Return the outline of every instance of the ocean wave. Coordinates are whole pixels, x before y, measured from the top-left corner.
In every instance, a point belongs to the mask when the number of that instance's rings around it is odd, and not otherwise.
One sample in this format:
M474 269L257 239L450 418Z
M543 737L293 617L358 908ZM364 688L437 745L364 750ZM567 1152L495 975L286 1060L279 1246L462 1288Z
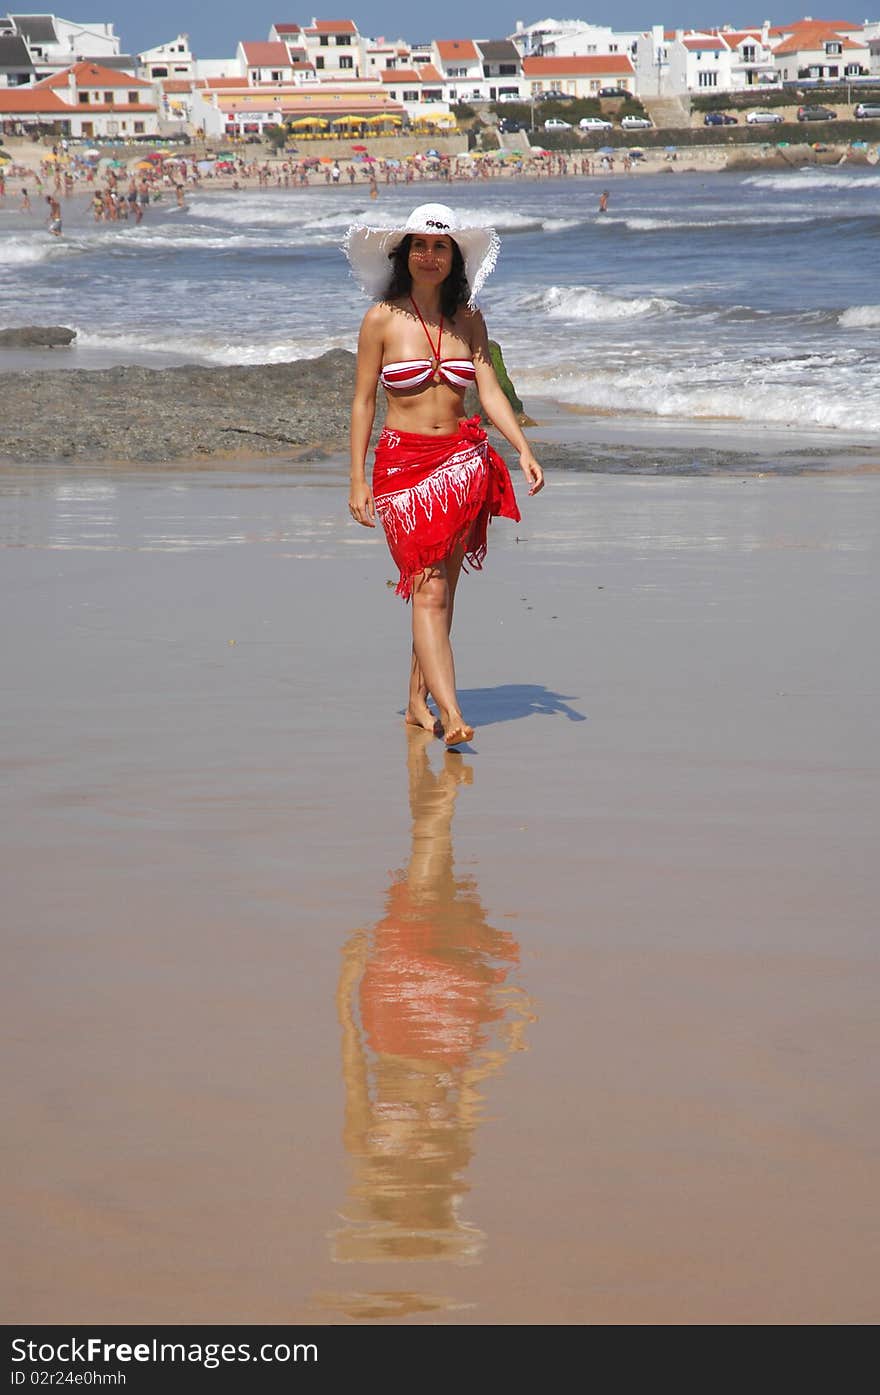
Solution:
M821 190L825 189L835 191L857 189L866 189L880 193L880 174L847 174L840 172L835 173L811 169L775 174L770 173L748 176L742 181L743 185L761 189L784 192L790 195L800 189Z
M818 221L820 216L815 213L759 215L740 215L732 212L729 217L690 219L643 215L616 216L612 215L596 216L596 224L604 227L623 226L632 231L698 231L722 228L732 231L744 226L772 228L797 223L808 223Z
M317 357L332 348L351 348L351 336L342 334L293 340L289 339L271 340L267 338L235 339L222 335L165 334L147 331L93 331L85 329L77 331L76 348L108 355L118 363L147 362L152 358L166 363L170 360L207 365L228 366L251 366L289 362Z
M18 236L0 241L0 269L4 266L19 266L37 263L67 255L76 250L75 244L70 241L60 241L49 234L35 233L24 239Z
M583 286L550 286L538 297L537 304L552 318L593 321L614 320L643 317L658 314L681 308L677 302L660 297L635 297L629 299Z
M840 313L838 321L841 327L850 328L869 328L880 327L880 305L865 305L849 308Z
M579 367L519 372L516 379L518 392L524 397L530 393L592 410L636 413L680 420L728 420L732 422L877 432L880 428L880 394L870 365L864 365L863 387L854 387L853 366L840 363L837 375L825 355L804 355L800 360L724 360L714 364L695 363L670 366L659 361L649 364L642 354L634 366L619 364L611 368L591 363L588 374Z

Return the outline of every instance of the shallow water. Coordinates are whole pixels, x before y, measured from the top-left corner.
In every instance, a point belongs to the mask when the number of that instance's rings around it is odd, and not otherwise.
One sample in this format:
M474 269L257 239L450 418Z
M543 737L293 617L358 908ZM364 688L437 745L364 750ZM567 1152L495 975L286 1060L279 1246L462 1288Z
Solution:
M215 470L16 469L0 472L0 577L4 590L4 1047L10 1079L6 1173L13 1233L2 1301L10 1322L729 1323L876 1321L877 1268L869 1221L874 1203L877 960L876 555L880 490L876 478L635 480L567 475L528 504L522 526L493 525L486 571L464 579L455 624L463 707L479 730L459 757L400 725L408 613L384 585L391 572L382 541L345 520L337 475L261 466Z

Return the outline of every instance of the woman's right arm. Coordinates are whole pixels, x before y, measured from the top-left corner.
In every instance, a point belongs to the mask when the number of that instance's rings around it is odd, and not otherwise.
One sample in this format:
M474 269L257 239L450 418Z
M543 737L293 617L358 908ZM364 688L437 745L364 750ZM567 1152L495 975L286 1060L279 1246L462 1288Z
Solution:
M364 526L375 527L375 508L372 494L366 479L366 460L375 413L376 394L382 363L385 314L382 306L374 306L366 313L359 333L355 386L352 404L350 438L351 459L349 508L353 517Z

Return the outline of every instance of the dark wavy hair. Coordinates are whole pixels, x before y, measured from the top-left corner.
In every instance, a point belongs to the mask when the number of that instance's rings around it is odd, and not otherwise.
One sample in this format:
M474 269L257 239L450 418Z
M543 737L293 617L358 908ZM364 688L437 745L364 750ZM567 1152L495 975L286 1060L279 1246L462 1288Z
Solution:
M452 266L440 289L441 310L444 318L452 319L459 308L468 303L470 292L461 251L454 239L450 239L452 243ZM392 266L391 281L382 298L389 301L410 296L412 289L412 280L408 267L408 259L413 235L407 234L389 255Z

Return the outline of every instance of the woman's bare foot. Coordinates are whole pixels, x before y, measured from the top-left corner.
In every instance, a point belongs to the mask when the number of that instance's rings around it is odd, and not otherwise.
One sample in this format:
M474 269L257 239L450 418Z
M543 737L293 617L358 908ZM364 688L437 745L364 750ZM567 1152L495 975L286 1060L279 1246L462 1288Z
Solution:
M446 713L443 720L443 734L445 745L449 747L469 742L474 737L474 729L466 723L460 713Z
M405 721L407 725L417 726L436 735L441 735L443 730L441 722L435 716L424 700L416 700L411 697L405 713Z

